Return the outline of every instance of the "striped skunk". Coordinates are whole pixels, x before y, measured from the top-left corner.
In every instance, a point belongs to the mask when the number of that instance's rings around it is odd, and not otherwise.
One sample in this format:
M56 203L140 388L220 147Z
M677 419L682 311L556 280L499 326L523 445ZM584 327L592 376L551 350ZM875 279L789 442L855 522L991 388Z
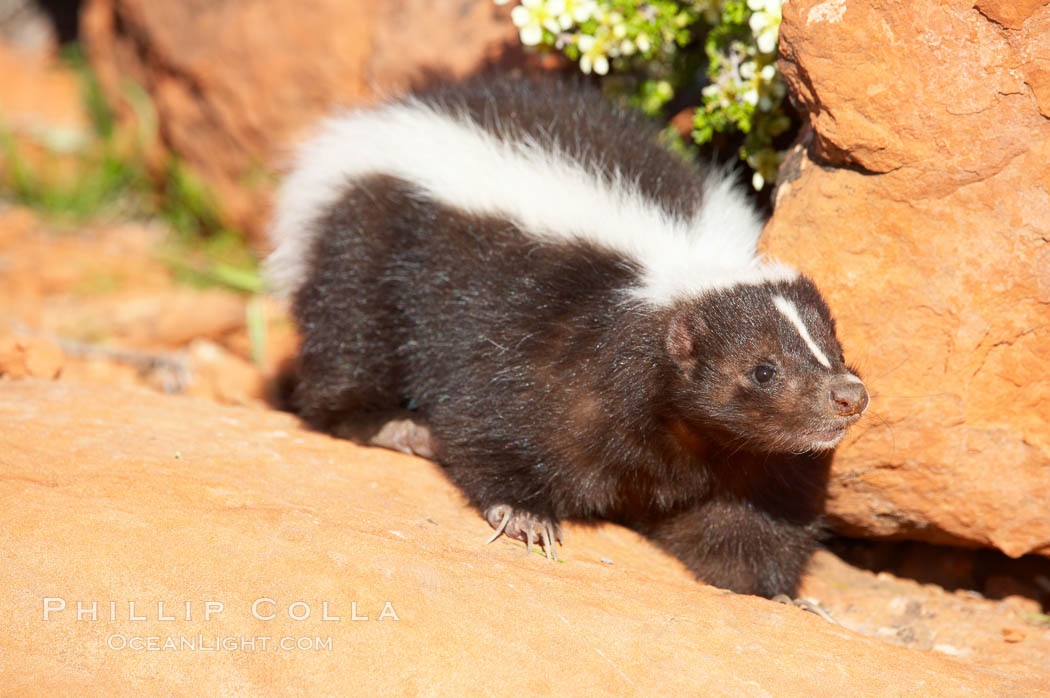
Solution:
M267 263L270 280L290 295L302 338L291 402L308 424L350 438L435 458L495 530L554 552L561 520L615 520L639 531L684 562L702 581L738 592L762 595L793 594L819 533L831 451L868 405L864 385L844 361L831 314L813 283L791 268L755 256L762 221L722 172L702 170L656 144L655 128L578 85L487 79L446 87L332 119L299 152L297 164L281 189L270 234L276 248Z

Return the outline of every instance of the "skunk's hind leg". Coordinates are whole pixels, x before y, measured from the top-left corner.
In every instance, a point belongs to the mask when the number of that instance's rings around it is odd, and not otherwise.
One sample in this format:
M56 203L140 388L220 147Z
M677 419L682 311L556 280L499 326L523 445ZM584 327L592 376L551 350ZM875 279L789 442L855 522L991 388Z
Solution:
M311 426L360 444L381 447L431 459L437 455L436 442L424 421L419 415L400 404L396 385L385 391L376 389L374 384L365 386L351 380L340 380L338 374L326 373L327 379L318 380L302 379L294 389L291 401L294 409Z
M387 415L388 419L380 427L366 442L370 445L377 446L429 459L435 459L437 452L436 442L428 426L420 420L418 416L411 412L406 411L398 414Z
M330 324L314 323L306 334L291 380L294 384L290 401L292 409L313 427L364 445L374 445L430 458L436 454L434 440L419 413L408 409L395 349L387 340L390 335L374 332L361 332L358 328L369 329L367 321L361 321L354 327L343 327L334 333Z

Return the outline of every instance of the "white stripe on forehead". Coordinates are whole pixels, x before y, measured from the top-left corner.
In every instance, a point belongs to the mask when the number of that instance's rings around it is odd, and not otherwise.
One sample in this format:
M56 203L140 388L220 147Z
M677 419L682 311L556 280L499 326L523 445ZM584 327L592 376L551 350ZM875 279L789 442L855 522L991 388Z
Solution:
M832 368L830 362L826 356L817 345L811 336L802 319L794 303L779 295L774 295L772 299L775 306L786 319L791 322L813 355L819 363L828 368Z

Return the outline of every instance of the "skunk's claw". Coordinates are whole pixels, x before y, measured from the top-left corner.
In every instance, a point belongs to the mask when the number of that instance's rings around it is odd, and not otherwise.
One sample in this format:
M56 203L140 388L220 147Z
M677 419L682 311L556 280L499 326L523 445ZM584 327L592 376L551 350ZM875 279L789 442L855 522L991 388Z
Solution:
M539 542L543 548L548 559L553 561L557 559L555 542L562 543L561 530L559 524L551 519L514 508L508 504L493 505L484 511L484 517L496 532L485 542L490 544L502 535L521 540L527 544L526 554L530 553L534 542Z
M799 598L793 599L784 594L779 594L771 598L772 601L788 605L792 605L801 609L818 615L827 621L837 625L842 625L837 621L814 599L808 598Z

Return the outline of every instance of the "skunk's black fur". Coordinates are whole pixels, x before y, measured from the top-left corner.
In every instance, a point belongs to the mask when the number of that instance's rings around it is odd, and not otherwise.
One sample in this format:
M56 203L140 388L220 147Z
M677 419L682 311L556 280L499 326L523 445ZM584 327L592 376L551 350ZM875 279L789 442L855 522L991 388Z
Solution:
M408 415L430 430L420 451L437 459L480 512L513 511L509 532L523 537L530 521L551 532L560 520L612 520L634 527L679 558L704 581L746 594L793 594L818 532L828 474L829 450L868 402L862 386L844 365L829 311L810 280L780 272L735 283L722 281L663 300L646 299L644 261L596 235L540 235L507 216L453 206L402 173L375 171L346 177L322 209L312 212L304 253L307 273L293 286L293 308L303 337L293 401L302 418L319 428L368 442L388 421ZM578 87L486 81L425 94L415 104L457 116L493 137L553 149L595 175L601 186L634 186L659 209L688 219L710 204L703 175L653 143L653 129ZM774 304L775 296L796 308L815 348ZM472 161L447 162L449 168L472 168ZM286 194L281 206L295 206L295 194Z

